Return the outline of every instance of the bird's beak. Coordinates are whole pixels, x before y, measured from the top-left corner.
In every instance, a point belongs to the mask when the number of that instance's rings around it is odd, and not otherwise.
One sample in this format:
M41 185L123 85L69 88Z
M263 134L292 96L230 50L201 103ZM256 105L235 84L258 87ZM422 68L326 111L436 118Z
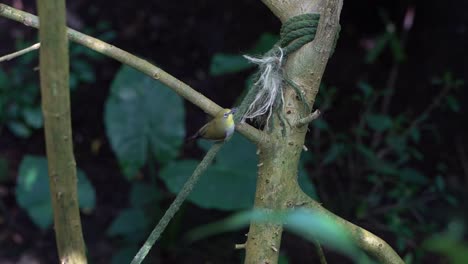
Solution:
M236 113L238 109L236 108L232 108L230 112L230 114L235 114Z

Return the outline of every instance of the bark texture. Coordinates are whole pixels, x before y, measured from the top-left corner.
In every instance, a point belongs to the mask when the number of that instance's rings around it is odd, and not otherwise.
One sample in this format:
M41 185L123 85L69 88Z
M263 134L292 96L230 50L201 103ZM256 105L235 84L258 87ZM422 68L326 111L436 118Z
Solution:
M54 211L54 226L60 263L86 263L85 249L81 226L77 193L77 178L76 165L73 152L70 110L69 85L69 68L68 41L65 22L65 0L37 0L39 15L41 19L40 38L41 45L40 52L40 74L42 105L46 143L50 187L52 203Z
M307 132L307 126L286 125L285 132L278 122L274 122L275 125L267 140L259 144L259 163L264 164L259 167L255 203L255 207L267 210L278 210L299 207L306 207L317 211L330 218L330 221L334 222L347 230L357 246L381 263L404 263L397 253L384 241L370 232L343 219L327 210L301 190L297 180L298 167L300 155L303 150L304 139ZM262 0L283 23L294 16L306 13L320 13L321 17L314 41L307 44L289 57L285 67L286 76L297 84L307 99L310 106L313 106L327 62L334 47L339 26L339 18L344 0L317 0L313 1L291 0ZM246 246L246 256L245 263L273 264L278 262L278 258L282 231L282 225L251 223ZM284 89L285 106L283 114L290 124L297 124L311 113L306 113L302 103L296 96L296 92L292 89Z

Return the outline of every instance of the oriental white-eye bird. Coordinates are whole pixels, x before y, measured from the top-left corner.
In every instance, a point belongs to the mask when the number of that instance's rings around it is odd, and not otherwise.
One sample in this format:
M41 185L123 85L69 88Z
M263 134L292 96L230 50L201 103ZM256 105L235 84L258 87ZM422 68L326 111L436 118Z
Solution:
M224 109L218 112L211 121L206 124L197 131L193 136L188 139L190 140L194 140L198 138L202 138L217 141L222 141L228 139L233 133L235 129L235 125L233 115L238 109L234 108L232 109Z

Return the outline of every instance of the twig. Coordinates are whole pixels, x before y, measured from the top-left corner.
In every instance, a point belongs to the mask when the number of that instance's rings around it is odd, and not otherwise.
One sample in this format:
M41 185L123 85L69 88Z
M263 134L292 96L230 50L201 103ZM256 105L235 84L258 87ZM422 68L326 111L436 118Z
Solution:
M0 58L0 62L7 61L8 61L14 58L22 55L29 52L40 48L40 43L37 43L29 47L13 53L5 55L1 57Z
M376 259L378 262L386 264L404 264L404 262L398 254L393 249L390 245L380 238L372 233L338 216L327 210L314 200L301 191L299 191L302 197L299 201L305 204L305 207L310 208L326 215L330 220L348 231L351 239L355 242L357 246L364 250L368 254Z
M67 35L70 40L80 44L100 53L117 60L132 67L153 78L162 82L172 89L181 96L196 105L210 115L214 115L222 109L221 107L206 97L178 79L154 65L145 60L114 46L100 40L84 34L72 29L68 28ZM39 28L39 23L37 16L28 13L11 7L4 4L0 4L0 16L2 16L20 22L30 27ZM262 142L268 138L263 132L245 123L237 124L235 129L248 139L257 144Z
M216 155L224 144L224 142L220 143L217 143L211 147L203 159L199 164L191 176L184 185L173 202L170 206L166 211L164 215L160 220L149 236L144 244L139 251L135 256L131 263L132 264L138 264L142 262L154 244L159 238L166 227L175 214L191 192L193 188L198 181L201 175L211 163Z
M315 244L318 256L319 256L320 264L327 264L327 261L322 247L318 240L315 240Z
M390 104L394 94L395 90L396 82L398 79L401 61L394 59L393 63L386 85L387 90L384 96L381 108L381 114L387 115L389 111ZM403 26L403 30L400 37L400 44L403 50L406 45L408 33L412 26L412 21L410 26L408 26L406 21L407 15L405 17L405 22ZM375 132L371 145L373 148L377 147L382 140L383 136L382 132ZM388 27L387 25L387 29L393 29L394 32L394 27ZM395 34L393 31L388 33Z
M301 119L297 120L293 125L299 128L300 127L302 127L308 124L319 117L321 115L321 111L318 109L306 117Z
M235 249L245 249L246 245L245 243L241 244L235 244Z
M441 102L443 98L445 98L450 91L453 87L452 85L448 84L447 83L441 91L427 108L408 126L408 128L403 131L401 135L402 137L406 137L415 127L419 126L422 122L428 118L428 117ZM381 159L385 157L385 155L389 153L391 149L392 148L385 148L377 153L377 157Z

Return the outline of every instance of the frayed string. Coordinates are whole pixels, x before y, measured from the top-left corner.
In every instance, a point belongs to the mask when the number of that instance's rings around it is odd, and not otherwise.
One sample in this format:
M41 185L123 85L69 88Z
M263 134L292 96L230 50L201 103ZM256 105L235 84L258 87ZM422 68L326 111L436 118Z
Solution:
M281 104L283 104L284 100L282 88L283 84L282 64L284 57L284 53L282 48L276 47L262 57L257 58L246 55L243 56L250 62L258 65L259 69L258 78L253 85L257 88L258 92L255 98L249 106L247 111L242 119L255 119L268 114L264 120L267 125L272 114L278 94L281 96Z

